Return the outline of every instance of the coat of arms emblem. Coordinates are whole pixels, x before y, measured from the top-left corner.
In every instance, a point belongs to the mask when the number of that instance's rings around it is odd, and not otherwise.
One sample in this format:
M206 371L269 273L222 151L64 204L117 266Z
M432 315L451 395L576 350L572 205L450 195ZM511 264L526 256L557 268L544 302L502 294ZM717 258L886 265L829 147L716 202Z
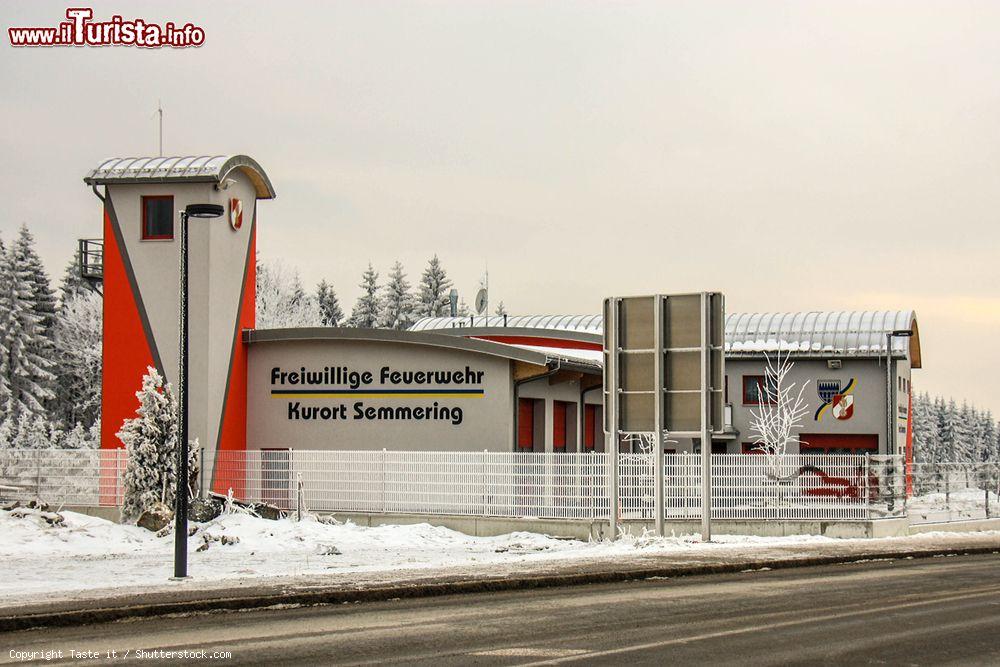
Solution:
M241 200L237 198L231 198L229 204L229 212L230 222L233 230L239 230L242 225L243 219L243 209Z
M828 408L837 420L848 420L853 416L855 401L852 393L856 386L856 379L852 378L843 386L840 380L832 379L826 379L818 380L816 384L818 396L821 403L815 414L814 419L820 421Z

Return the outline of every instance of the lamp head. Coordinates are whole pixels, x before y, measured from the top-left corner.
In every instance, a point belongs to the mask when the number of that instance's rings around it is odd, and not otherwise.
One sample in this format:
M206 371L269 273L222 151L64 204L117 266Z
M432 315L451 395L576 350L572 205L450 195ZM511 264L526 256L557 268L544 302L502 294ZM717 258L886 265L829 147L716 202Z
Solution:
M223 206L216 204L190 204L185 209L186 215L191 218L213 218L220 217L224 214L225 210Z

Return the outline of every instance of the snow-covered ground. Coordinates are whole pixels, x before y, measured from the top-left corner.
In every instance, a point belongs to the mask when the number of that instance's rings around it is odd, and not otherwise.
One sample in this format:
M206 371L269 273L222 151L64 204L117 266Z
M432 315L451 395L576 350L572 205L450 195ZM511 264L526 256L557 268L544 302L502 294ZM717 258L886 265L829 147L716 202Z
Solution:
M829 538L806 536L779 538L720 536L713 545L700 544L696 536L658 539L651 537L627 537L612 543L568 540L522 531L495 537L473 537L449 529L423 524L364 528L351 523L329 524L312 519L299 522L289 519L270 521L234 512L204 524L192 524L198 531L189 538L189 570L199 581L318 574L336 574L500 564L656 552L682 552L697 548L730 549L760 543L771 545L823 541ZM36 510L21 515L0 511L0 558L5 568L0 591L0 603L28 594L66 592L100 588L163 584L172 573L173 533L158 537L145 529L66 511L64 525L50 526ZM207 535L210 540L208 550L196 551Z
M1000 516L1000 495L977 488L957 488L948 493L942 491L911 497L906 505L912 521L922 523L940 521L986 518L988 504L990 516Z
M0 512L0 561L4 564L0 590L0 606L15 606L34 600L82 597L99 588L141 592L168 586L245 585L277 577L330 576L341 581L366 578L387 581L401 571L443 572L474 569L494 573L519 566L557 564L568 569L589 559L673 555L681 559L745 555L757 550L785 546L821 547L826 543L845 544L845 540L813 536L774 537L716 536L713 544L701 543L696 536L658 538L650 536L624 537L614 542L585 542L523 532L494 537L475 537L427 524L374 527L322 523L314 519L270 521L240 513L226 514L209 523L191 525L197 530L190 538L189 570L194 578L185 582L169 582L172 573L173 533L158 536L144 529L71 512L63 512L64 524L51 526L39 511ZM203 551L195 550L207 541L210 547Z

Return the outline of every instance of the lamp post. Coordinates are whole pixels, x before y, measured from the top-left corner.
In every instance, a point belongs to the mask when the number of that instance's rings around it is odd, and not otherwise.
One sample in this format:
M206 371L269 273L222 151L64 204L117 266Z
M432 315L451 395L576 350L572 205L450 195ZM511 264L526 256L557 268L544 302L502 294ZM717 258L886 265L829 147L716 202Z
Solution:
M887 454L895 454L890 448L895 449L895 435L893 423L893 415L894 411L892 385L892 339L898 337L913 337L913 330L895 330L886 333L887 344L886 347L886 387L887 409Z
M177 477L175 501L175 535L174 578L187 578L188 496L188 459L189 453L188 432L188 218L217 218L224 214L223 206L215 204L190 204L181 212L180 251L179 363L178 394L178 418Z

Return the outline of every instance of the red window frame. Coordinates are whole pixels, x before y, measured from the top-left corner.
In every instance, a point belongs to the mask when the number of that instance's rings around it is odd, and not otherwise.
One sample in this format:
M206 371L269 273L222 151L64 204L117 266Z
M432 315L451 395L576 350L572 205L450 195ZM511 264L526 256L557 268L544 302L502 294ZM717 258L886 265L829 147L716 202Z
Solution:
M766 398L766 393L764 390L764 384L766 380L766 375L744 375L742 378L742 397L743 405L758 405L773 404L772 401L757 400L759 401L749 400L748 388L752 386L751 382L757 386L757 396L762 399Z
M141 197L141 213L140 228L142 240L173 240L174 236L173 203L173 195L150 195ZM147 204L151 201L162 201L169 200L171 207L170 221L171 225L171 231L169 235L157 235L147 234Z

